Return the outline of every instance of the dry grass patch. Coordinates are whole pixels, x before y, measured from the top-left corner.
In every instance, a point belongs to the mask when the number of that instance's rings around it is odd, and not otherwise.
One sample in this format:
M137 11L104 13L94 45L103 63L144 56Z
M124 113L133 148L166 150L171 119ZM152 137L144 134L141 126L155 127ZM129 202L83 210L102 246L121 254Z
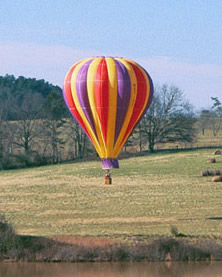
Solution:
M57 222L61 225L72 224L98 224L117 223L158 223L171 222L175 221L175 218L164 218L144 217L139 217L127 218L117 217L115 218L103 218L85 219L81 219L77 218L73 219L62 219Z
M42 212L36 215L38 216L42 217L40 216L56 215L68 215L66 214L73 215L78 215L82 213L82 211L74 210L65 211L57 210L47 210Z

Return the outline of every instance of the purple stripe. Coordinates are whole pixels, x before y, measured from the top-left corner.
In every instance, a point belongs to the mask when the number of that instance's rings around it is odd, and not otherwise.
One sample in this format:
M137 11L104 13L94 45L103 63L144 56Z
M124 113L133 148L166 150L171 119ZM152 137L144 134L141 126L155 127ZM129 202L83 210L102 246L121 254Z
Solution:
M102 159L102 165L103 169L119 168L119 164L117 159L109 158L105 159Z
M94 123L94 121L92 113L89 102L87 90L87 75L88 69L92 61L91 59L90 61L89 61L82 65L77 75L76 80L76 87L78 99L82 110L88 121L95 135L96 135L96 131Z
M65 103L74 119L75 119L81 128L83 132L84 132L90 141L91 141L91 139L88 134L87 134L77 118L75 117L70 108L67 101L64 86L63 88L63 95Z
M117 88L118 92L117 93L117 106L116 119L115 134L114 143L116 143L116 141L120 133L125 117L127 112L130 99L131 91L131 86L129 74L127 70L123 64L117 60L115 60L117 72Z

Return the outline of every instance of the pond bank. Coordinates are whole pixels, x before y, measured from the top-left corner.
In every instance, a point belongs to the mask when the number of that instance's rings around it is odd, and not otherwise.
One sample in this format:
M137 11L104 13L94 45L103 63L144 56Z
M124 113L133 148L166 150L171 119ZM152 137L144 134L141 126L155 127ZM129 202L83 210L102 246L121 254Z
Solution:
M215 240L191 238L179 233L175 232L175 236L161 237L149 237L149 239L141 236L136 236L128 237L123 240L118 237L114 238L104 237L82 236L74 236L70 235L51 237L53 238L20 235L16 234L11 225L6 222L3 216L0 216L0 261L17 261L40 262L81 262L134 261L201 261L222 260L222 244Z
M39 262L87 262L128 261L201 261L222 260L222 245L212 240L199 240L195 242L191 240L170 237L166 237L155 239L150 243L146 243L145 241L140 242L136 240L133 240L129 243L124 243L111 239L102 237L78 236L60 236L52 238L37 237L31 236L21 236L17 235L15 238L9 236L9 241L3 245L2 239L0 243L0 261L16 261Z

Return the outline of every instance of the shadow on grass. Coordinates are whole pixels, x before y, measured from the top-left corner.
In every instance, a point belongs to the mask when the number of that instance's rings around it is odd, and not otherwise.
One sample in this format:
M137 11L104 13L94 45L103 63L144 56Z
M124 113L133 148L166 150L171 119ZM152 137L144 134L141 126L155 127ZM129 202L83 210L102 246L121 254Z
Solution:
M207 220L222 220L222 217L208 217Z
M143 241L139 241L135 238L131 243L121 243L111 239L107 238L87 236L63 236L51 238L32 236L17 235L11 225L6 222L4 217L0 215L0 261L19 261L42 262L75 262L130 261L164 261L168 260L177 261L204 261L213 259L222 260L222 246L214 241L205 241L194 244L190 241L186 239L169 237L161 238L150 243Z

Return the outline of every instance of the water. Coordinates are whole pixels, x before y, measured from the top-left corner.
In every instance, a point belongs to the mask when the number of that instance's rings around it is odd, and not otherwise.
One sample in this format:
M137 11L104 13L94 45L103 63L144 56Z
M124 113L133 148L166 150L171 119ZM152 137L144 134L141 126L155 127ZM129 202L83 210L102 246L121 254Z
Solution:
M0 263L0 277L222 277L222 262L216 262L208 263L204 262L188 263L162 263L159 262L155 263Z

